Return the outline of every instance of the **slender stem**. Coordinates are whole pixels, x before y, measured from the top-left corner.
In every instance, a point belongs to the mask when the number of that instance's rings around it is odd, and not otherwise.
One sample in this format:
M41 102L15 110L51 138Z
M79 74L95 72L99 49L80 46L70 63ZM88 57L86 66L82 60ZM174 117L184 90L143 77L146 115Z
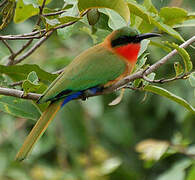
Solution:
M2 40L2 41L6 47L7 47L11 54L15 54L11 47L10 46L7 42L6 40Z
M37 48L41 46L41 44L47 40L52 34L54 31L50 31L47 35L48 36L46 36L41 39L36 43L26 52L20 57L18 59L14 59L16 60L11 64L15 65L13 64L18 64L19 63L34 52Z
M65 10L61 10L59 11L45 14L42 15L45 17L57 15L59 15L67 11Z

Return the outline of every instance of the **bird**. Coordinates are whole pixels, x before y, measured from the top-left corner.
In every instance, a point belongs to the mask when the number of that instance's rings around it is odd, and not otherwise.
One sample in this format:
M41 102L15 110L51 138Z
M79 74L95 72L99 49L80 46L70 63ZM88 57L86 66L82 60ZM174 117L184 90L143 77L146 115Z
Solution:
M84 95L86 91L90 91L90 93L96 94L104 89L109 87L130 74L131 74L134 67L137 61L139 50L140 52L141 41L148 38L161 36L160 34L154 33L147 33L141 34L134 28L125 26L114 31L107 36L102 43L100 43L86 50L76 57L69 65L65 67L63 72L53 81L38 100L37 103L45 103L50 101L49 105L43 113L25 140L24 143L17 154L15 159L18 161L24 160L32 149L34 145L47 128L49 124L55 116L58 111L66 104L70 101Z

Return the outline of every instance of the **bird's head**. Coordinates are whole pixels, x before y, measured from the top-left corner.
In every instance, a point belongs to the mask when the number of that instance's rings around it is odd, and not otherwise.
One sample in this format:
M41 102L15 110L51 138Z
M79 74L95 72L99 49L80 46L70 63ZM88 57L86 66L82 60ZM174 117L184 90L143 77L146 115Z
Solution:
M138 31L133 28L129 27L124 27L114 31L107 37L105 41L108 43L109 43L109 47L119 55L123 56L126 59L130 62L134 64L136 62L140 48L140 42L145 39L153 37L157 37L161 35L155 33L151 33L139 34Z

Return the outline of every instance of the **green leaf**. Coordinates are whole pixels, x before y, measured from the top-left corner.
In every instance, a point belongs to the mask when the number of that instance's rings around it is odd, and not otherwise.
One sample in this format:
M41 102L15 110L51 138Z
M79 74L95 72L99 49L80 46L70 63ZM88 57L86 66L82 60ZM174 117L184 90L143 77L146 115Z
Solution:
M140 57L139 55L138 62L136 64L135 69L136 71L142 68L145 64L147 60L147 55L150 53L143 53Z
M20 23L39 13L39 6L42 5L43 1L44 0L18 0L17 3L15 11L14 20L15 23ZM46 4L47 4L52 0L46 0Z
M157 16L148 12L145 7L141 5L136 3L136 2L129 0L128 3L128 5L130 12L141 18L149 24L153 24L155 26L159 29L165 32L178 39L182 41L184 41L184 40L180 34L171 27L163 23L163 22L160 18L159 20L159 16ZM140 29L139 29L140 31L142 30Z
M189 81L192 87L195 87L195 72L192 72L189 77Z
M64 16L58 16L60 17L53 16L49 16L51 17L46 17L42 18L44 23L45 23L45 24L47 28L47 30L51 29L60 25L65 24L69 22L77 21L81 19L80 17ZM65 28L67 28L66 26Z
M158 12L154 5L152 4L152 0L144 0L143 6L150 12L157 14L158 14Z
M39 9L38 8L34 8L32 4L26 5L24 4L23 0L18 0L15 11L14 20L15 23L20 23L33 16L39 13Z
M110 9L100 9L100 13L101 12L105 14L109 17L108 24L109 27L113 30L115 30L122 27L127 26L127 24L123 18L118 14L114 11Z
M195 108L191 105L185 100L182 98L178 96L176 96L176 95L161 87L159 87L151 85L148 85L144 87L143 90L146 91L154 93L167 98L179 104L187 109L193 113L195 113Z
M166 51L167 52L171 52L172 49L166 45L162 43L160 43L150 40L150 44L158 47Z
M78 8L81 13L83 13L85 10L93 8L107 8L111 9L115 11L122 16L125 20L127 22L129 21L130 13L127 5L125 1L123 0L111 0L113 1L107 0L95 0L91 1L85 0L78 0Z
M150 42L151 41L146 39L141 41L141 46L140 50L138 54L138 58L146 51L148 46Z
M177 50L180 55L182 58L184 62L185 68L185 72L188 72L192 70L193 66L192 61L191 63L190 57L188 53L184 48L180 48L179 45L178 45L175 43L164 42L167 44L171 47L172 47Z
M185 169L191 165L191 161L187 159L183 159L185 160L177 161L174 165L174 166L170 168L170 169L166 171L157 178L157 180L184 180L185 176Z
M23 64L25 65L20 65L6 66L0 65L0 74L5 74L9 76L9 77L15 81L19 81L22 80L27 79L28 74L33 71L35 71L40 80L43 81L52 82L57 76L56 74L52 74L45 71L41 69L38 65L28 64Z
M191 167L187 176L186 180L194 180L195 178L195 165Z
M163 19L165 20L163 20L165 24L172 26L176 24L182 23L187 17L188 16L187 11L181 8L175 7L164 7L162 8L161 9L159 14Z
M33 72L30 72L27 78L28 79L23 82L22 87L25 93L33 92L38 93L42 93L46 90L47 86L42 83L39 84L38 82L39 80L37 75L35 71L31 71Z
M2 24L0 26L0 30L1 30L6 27L7 27L8 23L9 24L13 17L14 13L15 1L9 0L8 0L6 4L4 6L0 13L1 16L2 14Z
M0 109L6 113L10 114L14 116L25 118L36 120L40 117L41 113L39 109L34 105L32 101L22 99L14 97L8 96L10 97L6 96L0 95Z
M101 29L111 31L111 29L108 25L108 23L109 17L103 13L100 13L100 17L98 21L95 25L94 27L98 29Z
M32 83L36 85L37 85L39 80L37 75L35 71L31 71L33 72L30 72L27 78L27 80L28 80Z
M148 79L152 81L153 80L154 80L156 73L152 73L154 72L151 73L148 75L147 76ZM145 82L144 80L143 85L148 85L150 83L146 81Z
M175 62L174 65L174 67L176 75L177 76L181 75L184 71L183 67L182 66L179 62Z
M174 28L187 27L194 27L195 25L195 20L193 19L185 21L181 24L177 24L173 26Z

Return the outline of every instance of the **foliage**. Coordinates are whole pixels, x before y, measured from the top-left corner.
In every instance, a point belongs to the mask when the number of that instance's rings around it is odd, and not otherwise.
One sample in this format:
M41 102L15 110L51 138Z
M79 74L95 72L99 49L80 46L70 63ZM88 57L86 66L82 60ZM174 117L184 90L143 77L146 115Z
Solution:
M195 153L194 119L195 95L195 74L193 67L194 47L185 49L178 46L183 42L194 35L195 15L193 6L194 0L182 1L179 7L168 6L172 4L177 4L175 0L159 1L146 0L142 1L128 0L98 0L91 1L85 0L62 0L58 1L52 0L9 0L0 2L0 11L1 29L0 39L7 37L0 45L0 79L1 87L12 88L24 91L24 95L30 92L41 94L57 76L54 71L64 68L77 55L94 44L101 42L111 31L123 26L129 25L139 30L140 34L155 31L162 34L161 40L152 41L146 40L142 42L142 47L134 72L145 69L175 48L180 56L174 57L172 62L165 64L158 71L147 76L150 81L154 81L159 78L165 79L176 79L171 83L157 84L153 85L144 79L137 79L130 84L130 88L139 92L126 90L122 99L122 95L114 102L117 106L107 106L118 95L114 93L100 97L89 98L86 102L76 101L69 103L59 114L35 147L30 157L22 164L12 161L24 138L34 122L48 105L37 105L34 101L8 96L0 95L0 179L22 179L26 180L41 179L99 179L103 180L114 179L149 179L168 180L172 179L191 180L195 179L194 157ZM41 38L49 39L42 45ZM53 33L51 37L48 33Z

